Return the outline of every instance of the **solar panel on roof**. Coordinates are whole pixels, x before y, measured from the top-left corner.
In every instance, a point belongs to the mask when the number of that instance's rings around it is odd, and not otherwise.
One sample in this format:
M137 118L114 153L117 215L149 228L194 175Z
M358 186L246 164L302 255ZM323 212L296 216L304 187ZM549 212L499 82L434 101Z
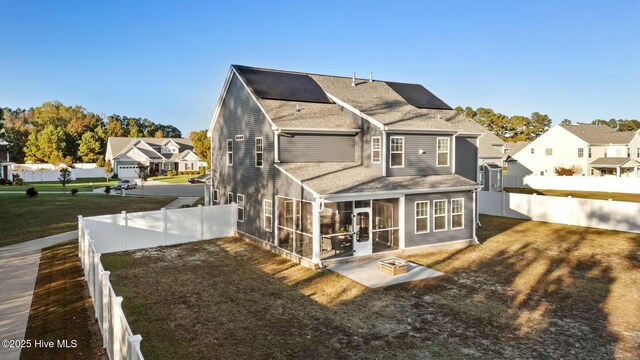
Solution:
M256 95L264 99L295 101L319 103L332 103L321 88L311 77L307 75L263 70L240 66L236 66L236 68L246 81L248 86L252 88Z
M393 90L410 104L418 108L451 110L452 108L447 104L421 85L417 84L411 84L390 82L386 82Z

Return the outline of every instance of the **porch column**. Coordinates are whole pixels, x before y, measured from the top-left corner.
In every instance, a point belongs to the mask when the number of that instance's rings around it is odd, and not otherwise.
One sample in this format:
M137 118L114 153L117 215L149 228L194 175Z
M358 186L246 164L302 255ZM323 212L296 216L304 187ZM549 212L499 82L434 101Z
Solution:
M314 264L320 264L321 241L320 232L320 200L316 199L312 204L312 235L313 233L312 242L312 260Z
M621 168L622 167L618 166L616 168L616 175L617 177L621 177L621 173L620 172Z
M406 248L405 239L406 224L405 217L405 195L403 194L399 199L399 207L398 211L399 213L399 220L398 218L399 224L399 245L398 243L399 249L404 249Z

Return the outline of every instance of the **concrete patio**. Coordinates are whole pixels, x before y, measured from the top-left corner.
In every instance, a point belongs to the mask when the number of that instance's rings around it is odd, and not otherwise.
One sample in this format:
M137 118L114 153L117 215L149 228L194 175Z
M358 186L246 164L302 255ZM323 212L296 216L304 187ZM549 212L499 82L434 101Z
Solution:
M415 281L438 277L445 274L434 270L408 261L408 272L403 274L392 275L382 272L379 268L379 259L367 261L351 262L334 264L327 267L330 270L338 273L370 288L376 288L399 284L407 282Z

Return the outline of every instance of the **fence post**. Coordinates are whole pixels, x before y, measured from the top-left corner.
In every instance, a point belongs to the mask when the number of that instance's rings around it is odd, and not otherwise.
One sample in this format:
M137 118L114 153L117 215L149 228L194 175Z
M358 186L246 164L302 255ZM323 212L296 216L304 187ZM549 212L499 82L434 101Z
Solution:
M161 208L162 215L162 219L163 223L162 224L163 240L163 244L166 245L167 245L167 215L166 208Z
M100 282L100 275L99 270L101 262L100 257L101 259L101 253L94 253L94 272L93 283L91 284L93 288L93 295L95 315L96 319L99 317L99 306L95 303L95 299L98 297L98 293L101 289Z
M113 359L122 359L122 353L121 344L123 332L122 323L120 317L121 312L122 314L122 303L123 299L121 296L117 296L112 299L112 310L111 312L112 318L113 336L112 341L113 355Z
M203 209L202 205L198 205L198 215L199 223L198 221L199 227L199 240L204 240L204 226Z
M95 273L95 253L91 250L93 249L94 241L90 239L88 248L89 250L88 258L89 260L89 273L88 280L89 282L88 287L92 298L94 297L94 293Z
M613 199L608 199L609 209L609 217L608 226L608 230L610 230L613 228L612 223L612 222L614 215Z
M102 273L102 284L101 282L102 290L102 328L100 329L103 336L103 347L108 348L110 337L110 333L108 330L110 327L111 322L109 317L110 311L105 310L110 309L109 306L110 293L109 292L109 280L110 272L106 271Z
M505 216L506 198L507 192L502 192L502 202L501 211L502 217L506 217Z
M83 247L82 249L83 237L84 234L83 229L83 217L82 215L78 215L78 247L79 245L78 251L78 255L81 259L82 257L82 253Z
M126 233L126 229L128 225L128 219L126 210L121 212L122 216L122 226L121 243L121 247L120 251L124 251L125 249Z
M130 346L129 347L129 352L130 352L129 357L130 359L134 359L138 360L136 355L139 350L140 346L140 343L142 339L141 335L132 335L129 339Z
M90 237L90 230L89 230L85 228L85 232L83 244L83 259L82 263L85 276L85 279L88 279L89 271L88 267L89 263L89 253L90 243L89 245Z

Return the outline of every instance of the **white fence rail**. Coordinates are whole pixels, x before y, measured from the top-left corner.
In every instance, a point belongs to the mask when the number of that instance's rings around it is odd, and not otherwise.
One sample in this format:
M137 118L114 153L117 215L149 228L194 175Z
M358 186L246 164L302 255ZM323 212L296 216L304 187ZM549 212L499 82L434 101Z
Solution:
M233 235L236 230L237 204L226 205L154 211L100 216L83 218L81 215L78 222L79 254L90 294L93 300L95 313L103 339L103 344L111 360L138 360L144 359L140 349L141 336L133 334L122 310L123 298L116 295L109 281L109 272L105 271L100 259L102 253L145 248L189 242Z
M26 182L36 182L53 181L57 181L60 175L60 171L56 170L49 170L47 171L12 171L12 174L17 174ZM71 179L73 180L83 178L104 178L105 176L104 168L94 168L90 169L71 169Z
M532 220L588 227L633 232L640 232L640 203L605 200L599 200L524 194L501 192L490 192L480 191L478 199L479 212L483 214Z
M504 175L504 187L532 188L537 189L560 190L607 192L636 193L640 193L640 178L630 177L619 177L607 176L603 177L593 176L541 176L529 175L525 176L517 175Z

